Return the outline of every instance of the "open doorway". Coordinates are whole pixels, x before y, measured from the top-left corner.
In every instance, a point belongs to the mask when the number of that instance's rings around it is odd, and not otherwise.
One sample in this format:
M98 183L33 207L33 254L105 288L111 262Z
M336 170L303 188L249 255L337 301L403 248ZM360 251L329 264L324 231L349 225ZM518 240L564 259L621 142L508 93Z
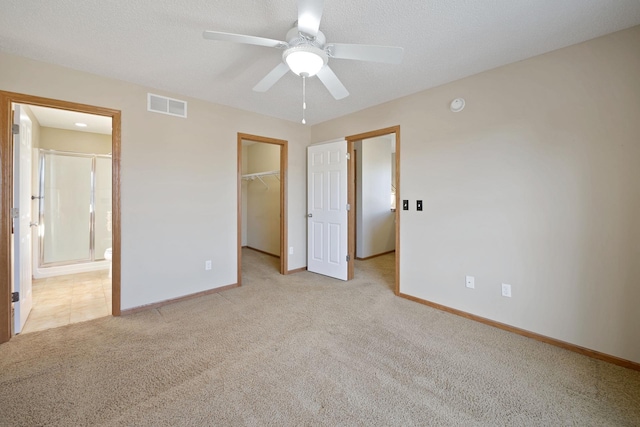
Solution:
M354 206L355 214L355 260L365 260L395 252L395 134L390 134L354 142L355 190L356 194Z
M31 198L31 206L21 203L20 208L30 219L32 257L20 256L20 271L32 267L21 280L22 295L27 298L28 280L32 277L32 310L22 325L15 323L14 333L28 333L111 315L112 201L112 118L108 117L17 103L32 132L23 132L20 138L21 146L32 152L32 162L22 161L14 170L21 170L20 191L26 191L27 199ZM30 168L25 177L21 173ZM24 140L30 135L29 141Z
M348 195L349 205L353 207L348 213L348 245L351 258L348 264L348 278L353 279L359 261L375 259L383 269L389 265L395 268L394 293L399 294L399 260L400 222L399 213L396 208L399 202L399 161L400 129L399 126L347 137L347 150L352 161L348 163Z
M238 140L238 285L242 283L242 251L251 251L260 254L267 264L273 263L273 268L278 270L281 274L287 274L286 193L287 159L287 141L239 133Z
M7 272L0 284L0 342L6 341L15 333L39 330L111 314L120 315L120 200L119 195L120 111L0 91L0 147L3 175L9 174L13 181L3 179L0 236L0 271ZM92 132L81 133L73 129L83 122ZM64 117L72 122L66 129L53 123L65 121ZM16 119L17 128L12 127L13 111L25 119ZM103 130L96 132L94 120L102 122ZM7 218L8 206L12 206L12 218ZM24 143L28 138L30 142L27 151ZM73 112L84 116L70 117Z

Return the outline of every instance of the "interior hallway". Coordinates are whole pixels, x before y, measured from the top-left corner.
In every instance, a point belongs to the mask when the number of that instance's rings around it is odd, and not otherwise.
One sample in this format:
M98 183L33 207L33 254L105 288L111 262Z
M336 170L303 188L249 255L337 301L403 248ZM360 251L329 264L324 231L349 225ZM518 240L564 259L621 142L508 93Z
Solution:
M22 334L62 326L69 324L91 320L111 314L112 293L111 288L111 280L108 276L108 269L99 271L59 276L49 278L33 280L33 308L22 330Z

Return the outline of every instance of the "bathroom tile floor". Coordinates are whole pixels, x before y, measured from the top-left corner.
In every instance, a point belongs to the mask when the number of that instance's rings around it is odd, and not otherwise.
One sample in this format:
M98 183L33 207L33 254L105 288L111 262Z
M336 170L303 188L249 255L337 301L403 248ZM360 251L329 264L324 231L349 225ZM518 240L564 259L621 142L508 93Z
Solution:
M21 333L27 333L61 326L106 316L111 314L111 280L108 276L108 270L98 271L33 280L33 297L34 301L32 310Z

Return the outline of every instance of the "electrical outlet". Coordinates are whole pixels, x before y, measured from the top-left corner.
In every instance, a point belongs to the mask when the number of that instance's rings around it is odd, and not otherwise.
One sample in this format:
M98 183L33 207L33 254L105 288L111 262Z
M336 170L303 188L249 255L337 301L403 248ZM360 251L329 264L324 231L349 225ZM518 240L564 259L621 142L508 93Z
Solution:
M472 276L466 276L465 283L465 284L467 288L474 289L475 287L475 278Z
M509 284L504 284L503 282L502 287L502 296L505 297L510 297L512 296L511 289L511 285Z
M211 260L207 260L206 262L205 260L205 270L211 270L212 268L212 262Z
M292 246L290 247L289 248L289 255L293 255L294 253L294 247Z

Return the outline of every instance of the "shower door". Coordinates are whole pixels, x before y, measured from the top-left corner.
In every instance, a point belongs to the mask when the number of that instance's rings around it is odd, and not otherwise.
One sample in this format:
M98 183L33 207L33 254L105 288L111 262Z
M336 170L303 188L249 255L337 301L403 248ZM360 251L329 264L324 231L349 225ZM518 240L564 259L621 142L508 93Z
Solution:
M39 265L43 267L58 266L104 259L104 250L111 245L110 221L111 205L111 157L45 150L41 150L40 173L40 244ZM96 242L96 205L99 209L99 242Z

